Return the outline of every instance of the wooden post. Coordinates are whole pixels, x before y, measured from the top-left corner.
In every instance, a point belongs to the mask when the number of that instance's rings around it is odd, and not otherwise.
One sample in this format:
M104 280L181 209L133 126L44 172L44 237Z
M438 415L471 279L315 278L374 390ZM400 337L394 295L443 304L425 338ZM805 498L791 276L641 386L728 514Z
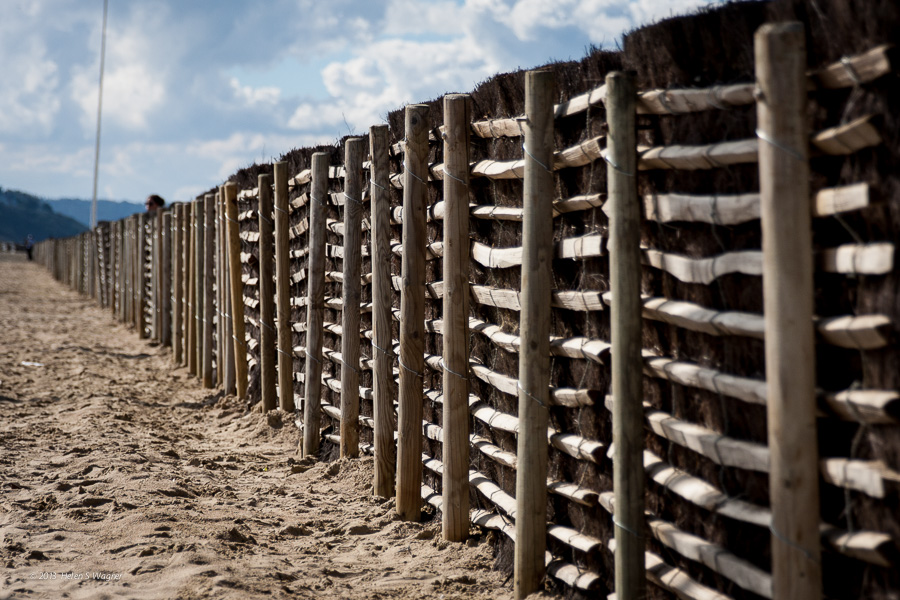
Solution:
M95 229L85 233L86 254L88 262L86 266L87 273L86 284L88 297L92 299L95 298L96 288L96 280L98 273L96 266L97 262L96 244L97 230Z
M755 35L756 78L760 92L757 107L762 236L763 240L763 283L765 330L770 502L772 513L771 533L774 599L820 599L822 595L819 524L819 479L815 392L815 354L813 320L813 271L809 184L806 75L806 57L803 25L797 22L762 25Z
M173 213L171 209L161 213L161 236L160 275L161 279L160 298L161 305L160 328L160 342L166 346L171 344L171 328L172 306L171 298L172 284L172 229Z
M607 162L608 196L611 208L609 253L610 287L612 292L611 319L613 417L615 518L615 590L618 598L643 598L646 590L644 547L644 475L643 464L642 325L640 290L641 272L639 202L636 183L637 162L636 147L636 93L633 75L621 72L607 74L607 118L609 125L607 148Z
M136 260L137 274L137 305L135 313L135 321L139 339L146 339L148 331L145 327L145 306L147 302L146 278L147 220L146 212L138 214L137 229L137 262Z
M161 328L162 304L161 293L162 283L161 279L162 275L161 263L162 245L162 215L164 211L159 209L150 215L151 228L152 234L152 246L151 250L152 262L151 284L152 294L152 322L151 338L158 343L161 341Z
M196 211L196 218L194 224L195 229L194 234L194 262L195 266L194 277L194 295L193 299L194 317L194 347L196 370L195 374L202 379L204 374L203 357L203 339L204 327L203 323L204 313L205 290L204 279L205 238L204 233L204 197L199 197L193 201Z
M360 315L361 283L362 203L363 181L362 164L365 153L365 140L361 138L350 138L345 143L344 219L342 305L342 327L341 350L342 356L341 379L341 430L340 457L359 457L359 377Z
M76 236L73 241L74 242L75 258L75 272L74 289L80 294L84 294L84 266L85 262L84 257L84 235L83 233Z
M545 569L547 491L549 373L550 293L552 286L553 232L552 200L554 193L554 176L548 167L552 165L554 146L554 116L555 82L553 73L548 70L526 72L524 139L525 149L523 239L523 260L521 269L522 309L520 315L521 350L519 360L518 404L519 430L517 446L518 466L516 480L516 541L514 553L514 590L516 598L523 598L539 589Z
M119 222L111 222L109 228L109 287L108 291L109 302L108 307L114 319L117 315L118 305L118 257L119 253L118 244L118 228Z
M239 399L247 399L248 369L243 304L243 292L242 271L240 259L240 248L239 225L237 219L237 185L230 181L224 187L224 201L227 225L229 257L231 301L231 318L234 346L235 382L236 394Z
M183 240L182 249L182 292L183 296L182 307L182 364L187 367L190 373L190 333L192 321L191 281L192 265L192 252L191 247L193 235L192 218L192 206L189 202L183 205L184 211L182 223L182 232Z
M72 266L70 272L70 285L75 292L80 292L80 282L82 258L81 253L80 235L74 237L71 239L70 248L71 262Z
M89 298L93 298L94 288L94 278L95 274L94 267L94 230L83 233L83 253L85 261L84 267L83 294Z
M122 229L122 234L124 238L125 261L124 286L125 297L124 306L125 317L122 322L129 325L134 324L134 222L137 217L133 215L126 219Z
M79 287L79 292L85 296L89 296L90 290L90 267L91 263L90 256L90 245L88 241L90 237L90 231L81 234L78 239L79 247L79 266L80 270Z
M93 294L93 278L94 274L93 269L93 231L88 231L82 234L82 255L84 259L82 285L82 292L87 298L91 298Z
M258 213L259 237L259 280L260 320L260 382L262 410L266 412L277 408L276 375L276 351L275 324L273 221L272 176L268 174L259 174L258 179L259 198Z
M102 264L101 242L103 230L98 226L93 230L91 242L92 262L92 267L93 271L92 278L92 296L99 307L105 306L105 302L103 298L103 281L101 268Z
M91 274L90 270L91 266L90 247L89 241L91 232L89 231L81 234L78 239L79 247L79 266L80 270L79 285L79 290L82 295L86 296L90 296L90 284Z
M137 328L138 316L140 312L139 295L138 284L139 286L139 253L140 243L139 239L140 219L141 215L137 214L133 216L130 225L130 263L129 267L130 273L130 305L129 310L131 326Z
M409 105L405 111L405 133L407 141L404 169L402 242L404 250L401 261L401 284L399 409L398 414L398 450L396 496L396 511L403 520L418 521L421 513L422 451L422 439L424 348L424 320L425 280L427 179L429 115L427 105Z
M159 287L159 252L160 246L159 239L160 235L159 220L163 211L159 209L156 211L148 214L148 223L150 246L150 292L149 303L150 339L155 342L159 341L160 335L159 322L160 310Z
M88 235L86 240L89 245L90 265L89 294L90 297L97 300L98 304L102 306L100 289L99 250L100 229L95 227Z
M73 265L71 285L74 291L80 294L81 292L81 283L83 260L82 233L72 237L72 261Z
M155 340L162 345L164 336L163 331L163 306L164 278L163 259L164 251L163 247L164 241L164 230L163 226L164 222L165 209L159 209L153 214L155 223L154 250L154 278L155 282L154 287L154 299L156 315L154 323L155 331Z
M395 463L396 457L394 403L395 393L393 376L392 307L390 202L389 125L377 125L370 128L371 184L370 188L372 229L371 236L372 294L373 310L372 314L373 334L372 344L373 368L373 398L375 462L373 480L373 492L375 496L392 497L395 492Z
M308 264L307 325L306 336L307 342L304 387L304 409L303 456L315 456L319 451L321 395L322 351L324 332L323 328L324 308L326 229L327 208L326 201L328 182L329 154L325 153L313 153L311 163L311 178L309 212L310 225L308 243L309 253Z
M173 358L176 365L183 365L183 324L184 264L184 247L185 239L183 226L184 222L185 206L182 202L175 205L173 209L175 216L173 226L172 268L173 274L172 338Z
M126 309L127 287L128 278L127 273L127 258L128 254L127 243L127 219L122 219L117 224L118 246L117 255L118 266L117 283L117 315L120 322L124 323L127 317Z
M282 411L293 412L295 408L293 393L293 375L292 324L290 300L291 283L290 276L290 243L289 230L290 222L288 190L288 168L286 162L277 162L274 166L275 208L274 216L275 230L275 260L277 307L278 385L279 404Z
M97 294L99 304L103 308L108 308L110 299L109 296L109 284L110 280L109 271L109 238L110 224L108 223L97 228L97 254L98 282Z
M132 216L125 219L122 224L123 248L123 258L122 291L123 297L122 324L130 324L132 321L133 299L133 272L132 268L133 260L133 247L134 243L133 230L133 225L135 217Z
M110 233L110 222L98 229L98 267L99 271L98 288L99 297L102 308L109 308L110 296L109 292L110 286L110 247L109 243Z
M221 224L223 259L223 274L222 272L224 318L223 335L224 349L223 386L225 394L236 394L234 348L232 320L230 280L229 275L231 270L230 251L228 244L229 239L225 206L225 185L219 187Z
M444 289L443 300L443 439L442 528L444 540L463 541L469 536L469 491L468 368L469 358L468 307L469 285L469 214L468 197L469 167L470 97L462 93L444 96L444 165L443 194L445 205L443 240L444 245L443 266Z
M196 232L197 210L197 201L189 201L190 216L186 223L186 233L188 241L186 248L187 254L185 260L187 265L185 286L186 296L186 310L185 315L186 335L185 356L189 373L195 376L198 372L196 345L197 336L196 325L196 274L197 270L196 253L197 236Z
M131 216L127 218L124 228L125 244L125 266L126 270L125 275L125 318L124 323L128 325L133 325L134 317L134 249L136 240L135 231L136 214Z
M216 325L215 329L216 345L215 355L216 373L216 385L222 385L224 381L224 355L225 339L224 335L225 307L224 299L226 295L224 289L224 259L225 251L223 241L223 227L221 189L215 193L215 219L216 277L215 281L216 287Z
M130 325L133 327L140 337L138 324L141 311L140 294L139 283L140 285L140 271L141 263L140 258L141 241L140 236L141 214L135 214L130 225L131 251L130 273L131 277L130 288L131 295L130 316Z
M106 245L106 241L108 226L98 226L95 231L95 237L94 244L96 260L96 282L95 295L99 307L104 308L108 307L108 249Z
M203 225L203 259L202 280L203 284L202 323L202 359L201 364L202 384L204 388L214 388L213 367L214 295L214 269L213 264L215 252L214 243L214 195L208 192L202 201L204 214Z

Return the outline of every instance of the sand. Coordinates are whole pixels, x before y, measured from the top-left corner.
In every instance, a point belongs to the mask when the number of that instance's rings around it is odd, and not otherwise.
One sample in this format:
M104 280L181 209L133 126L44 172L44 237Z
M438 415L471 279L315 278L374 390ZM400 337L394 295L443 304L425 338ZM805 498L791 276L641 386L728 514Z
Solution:
M300 459L296 452L300 432L278 414L248 413L239 401L205 389L184 369L174 368L170 350L138 339L134 331L115 322L107 312L52 279L43 268L16 255L0 255L0 598L379 598L512 599L510 578L495 570L490 535L475 535L464 545L441 541L439 518L421 523L404 523L396 518L393 501L371 495L372 458L326 463Z

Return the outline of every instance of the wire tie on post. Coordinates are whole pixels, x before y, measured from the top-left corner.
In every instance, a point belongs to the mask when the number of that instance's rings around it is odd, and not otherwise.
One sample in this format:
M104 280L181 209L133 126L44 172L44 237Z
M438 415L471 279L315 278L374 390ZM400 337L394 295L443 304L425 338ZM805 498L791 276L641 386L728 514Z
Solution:
M398 362L401 367L407 371L424 380L424 375L410 368L403 363L402 358L401 360L398 356Z
M781 542L803 553L810 562L818 565L820 562L814 558L811 552L807 549L791 541L784 536L775 528L774 524L770 522L769 527L770 532Z
M628 533L634 537L638 539L644 539L644 536L638 532L628 527L623 524L613 516L612 520L615 526L619 528Z
M468 182L467 182L451 173L445 168L443 171L444 174L454 180L465 186L469 186Z
M453 370L448 367L442 357L439 362L442 368L447 372L465 381L469 381L468 375L464 375Z
M359 369L353 366L347 362L342 357L338 360L340 360L341 364L351 370L358 374L360 373Z
M386 356L390 358L396 358L396 355L391 351L386 350L373 342L372 341L372 346Z
M409 168L406 164L404 164L404 168L405 172L420 182L426 185L427 185L427 181L424 180L416 174L411 170Z
M522 387L520 382L517 380L516 385L517 389L524 393L527 396L539 404L542 408L547 409L547 407L545 403L526 390Z
M614 170L628 177L635 177L635 172L629 172L624 170L611 159L608 152L602 154L604 159Z
M783 151L799 161L804 161L805 159L801 153L793 149L782 144L758 128L755 131L758 138Z
M526 144L523 143L522 147L525 154L529 157L539 165L544 168L547 172L552 173L552 169L545 164L539 160L527 149Z

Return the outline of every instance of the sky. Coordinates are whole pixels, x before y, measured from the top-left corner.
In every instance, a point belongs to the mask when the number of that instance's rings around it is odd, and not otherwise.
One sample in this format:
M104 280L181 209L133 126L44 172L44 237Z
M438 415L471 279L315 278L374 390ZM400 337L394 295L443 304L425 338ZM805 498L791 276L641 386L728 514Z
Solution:
M494 74L538 66L553 60L579 60L591 45L615 49L627 30L709 4L708 0L266 0L109 0L98 191L98 198L139 202L153 192L171 201L185 201L223 182L237 170L258 162L271 162L294 148L334 142L349 134L363 134L397 108L452 92L466 92ZM103 0L0 0L0 187L28 192L46 198L90 198L92 193L100 63Z

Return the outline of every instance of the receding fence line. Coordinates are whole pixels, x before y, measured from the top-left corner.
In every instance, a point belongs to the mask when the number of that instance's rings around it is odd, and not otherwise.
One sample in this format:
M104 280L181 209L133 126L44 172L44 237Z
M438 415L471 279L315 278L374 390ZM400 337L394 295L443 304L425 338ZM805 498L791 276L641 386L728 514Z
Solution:
M470 122L466 96L445 96L444 125L430 130L427 106L408 106L400 173L390 174L388 127L374 126L369 133L370 159L364 162L364 139L346 140L344 165L331 165L323 152L289 181L285 162L275 165L275 206L270 177L261 175L252 191L225 184L219 194L107 225L77 237L38 245L37 256L55 275L155 341L173 345L173 355L211 388L214 355L216 382L246 399L249 369L259 373L261 408L275 409L275 328L278 333L278 395L282 412L294 411L294 378L302 382L303 455L317 454L322 440L338 445L341 456L375 453L374 493L397 496L397 512L405 519L418 520L423 501L442 511L444 539L465 540L470 522L499 531L514 541L516 597L537 589L545 572L585 592L602 588L595 555L602 546L615 551L617 597L642 596L643 579L684 598L717 598L733 584L764 597L820 597L820 549L879 568L895 567L890 534L839 528L817 516L818 489L801 486L819 471L825 484L883 500L900 478L891 465L852 456L818 456L814 432L817 419L897 425L900 397L896 390L853 387L838 392L814 387L813 341L848 350L891 349L892 313L812 315L812 272L877 278L894 273L894 243L887 241L813 247L808 235L813 220L870 207L869 184L856 183L811 193L789 150L838 156L854 154L883 143L870 115L808 135L784 120L805 111L809 82L826 89L860 86L892 70L885 46L806 75L803 52L777 50L799 30L777 25L757 34L757 84L740 84L697 90L634 91L613 75L603 86L554 107L550 95L541 114L533 113L533 82L545 74L527 73L526 117ZM634 113L672 115L757 102L760 138L697 146L637 146ZM747 550L710 543L689 528L644 510L643 484L754 527L771 527L772 574L746 560ZM768 445L691 421L641 398L641 376L769 412ZM769 368L768 378L738 374L664 348L641 349L640 330L655 323L703 335L764 340ZM763 250L722 248L719 255L700 258L651 243L641 247L634 234L640 217L676 229L686 221L718 227L760 222ZM636 195L635 179L646 170L726 169L736 164L759 165L761 192L701 196L677 193ZM669 455L666 461L642 448L644 434L672 443L720 467L769 474L771 507L727 495ZM756 313L682 300L656 289L641 296L641 273L706 287L730 277L764 278L765 307ZM553 152L553 121L602 104L610 133ZM555 289L548 271L555 260L609 262L609 289ZM615 539L567 526L565 510L546 523L547 493L572 507L603 508L612 518ZM591 190L554 200L555 172L601 163L606 159L607 193ZM524 179L523 208L480 204L468 183L473 178ZM469 137L525 137L523 159L471 161L466 153ZM580 469L613 472L613 491L600 491L564 472L547 477L547 451L567 455ZM569 431L573 414L606 406L613 414L613 444ZM470 221L521 224L522 246L502 247L468 238L475 227ZM554 218L599 208L611 216L609 236L591 224L574 237L564 229L553 244ZM597 382L575 385L551 381L551 360L612 377L612 396ZM611 319L610 340L593 328L551 336L550 311L586 319ZM518 378L480 352L471 357L472 335L519 361ZM472 272L522 268L522 286L469 281ZM678 570L645 547L650 538L690 565ZM443 240L429 244L426 223L443 219ZM428 165L429 139L444 141L439 164ZM805 477L782 455L806 452ZM425 337L441 335L442 355L425 353ZM718 591L696 582L695 566L708 570ZM426 207L431 182L442 181L443 197ZM334 433L322 436L320 414L337 421ZM291 307L307 307L305 323L291 323ZM326 203L343 209L343 221L327 220ZM292 297L290 285L307 280L308 294ZM290 227L289 215L304 206L310 214ZM470 488L488 508L468 508ZM500 397L518 398L518 410L497 405ZM341 337L340 346L322 347L325 333ZM470 449L491 468L469 467ZM291 347L293 332L306 333L306 346ZM789 203L772 186L795 186ZM343 179L343 192L328 194L329 180ZM308 185L310 190L289 201L289 188ZM402 190L403 206L391 207L392 189ZM371 330L360 324L360 314L372 311ZM400 277L391 274L393 256L402 263ZM293 357L301 359L305 372L293 374ZM391 224L403 227L401 238L391 240ZM362 257L371 258L371 273L361 273ZM371 346L371 358L360 357L360 343ZM371 401L371 416L360 411L360 400ZM392 307L392 289L399 291L400 309ZM791 80L784 58L795 55ZM306 268L292 268L290 261L306 258ZM237 227L257 220L259 232ZM510 493L510 471L516 477L515 499ZM371 246L361 244L364 230L370 230ZM792 101L779 96L782 87L794 93ZM429 402L431 418L423 419L423 402ZM442 282L425 278L439 268ZM798 423L814 437L796 435ZM518 318L518 336L507 329ZM536 145L538 129L548 141ZM361 300L370 285L372 302ZM341 311L339 321L323 311Z

